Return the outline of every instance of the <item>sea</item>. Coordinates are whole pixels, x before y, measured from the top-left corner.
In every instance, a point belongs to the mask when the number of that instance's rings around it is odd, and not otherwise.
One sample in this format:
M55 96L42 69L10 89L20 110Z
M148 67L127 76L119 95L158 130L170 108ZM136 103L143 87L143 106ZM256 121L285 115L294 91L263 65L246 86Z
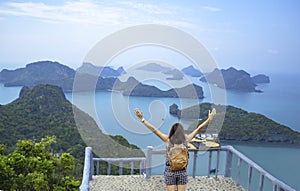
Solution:
M96 92L91 95L88 93L65 93L66 98L95 119L103 132L112 135L121 135L126 138L129 142L136 145L146 152L148 146L159 149L164 148L162 141L141 124L139 123L134 114L134 109L139 108L144 114L147 119L163 133L167 134L172 124L176 122L181 122L186 128L193 122L180 120L168 113L169 106L176 103L181 109L198 103L209 102L216 103L211 94L213 88L219 88L208 86L206 83L200 82L198 78L191 78L192 81L202 86L204 90L205 99L196 100L172 98L136 97L130 97L124 96L118 92ZM269 74L271 82L268 84L259 84L256 89L262 90L262 93L248 93L233 91L226 91L226 105L231 105L245 110L249 112L254 112L262 114L279 123L287 126L296 131L300 132L300 78L298 75L278 74ZM300 190L300 180L299 176L300 168L300 148L292 145L268 144L240 142L221 142L221 145L230 145L232 146L255 162L272 175L297 190ZM0 83L0 105L7 104L14 100L18 97L21 87L5 87ZM197 166L196 175L207 175L208 153L197 153ZM164 156L156 156L153 163L154 166L152 174L163 174ZM254 172L253 179L253 189L258 186L259 175ZM225 156L221 153L220 174L224 171L224 167ZM266 181L266 190L271 190L272 185ZM212 167L215 167L216 158L213 154L213 160ZM155 85L163 89L164 84L155 83ZM244 163L241 168L247 173L247 168ZM245 176L242 180L242 185L246 186ZM233 171L233 179L236 179L236 172ZM192 171L190 168L188 171L191 176ZM233 160L233 164L236 165L237 161ZM193 153L190 158L192 161Z

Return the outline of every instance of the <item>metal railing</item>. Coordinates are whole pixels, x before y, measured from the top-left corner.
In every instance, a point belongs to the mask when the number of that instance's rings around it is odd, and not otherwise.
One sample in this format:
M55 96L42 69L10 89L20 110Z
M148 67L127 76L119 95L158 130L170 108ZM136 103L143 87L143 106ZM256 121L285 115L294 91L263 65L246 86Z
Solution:
M226 156L224 177L231 178L234 180L237 185L240 185L241 177L241 164L244 163L248 165L247 180L247 191L256 190L262 191L264 189L264 185L265 179L270 180L273 185L273 191L296 191L288 185L279 180L266 171L261 167L244 155L235 149L231 146L223 146L219 148L212 148L208 150L209 156L207 175L209 177L211 173L212 155L213 152L217 152L217 158L216 163L215 176L218 176L220 157L220 152L225 152ZM158 155L165 154L165 150L155 150L149 145L146 158L92 158L92 150L90 146L86 148L84 169L82 183L80 187L80 191L89 191L89 181L92 180L92 176L94 172L94 160L96 163L96 174L99 174L99 161L106 161L108 166L107 167L107 174L110 174L110 162L119 163L119 174L122 175L122 166L123 162L131 162L131 173L133 173L133 162L136 161L140 162L140 174L142 174L145 168L146 175L145 179L149 179L151 177L152 161L152 155ZM189 150L189 152L194 152L192 175L195 179L197 164L197 153L200 150ZM259 183L258 188L253 188L252 181L253 177L252 175L255 168L259 173ZM237 162L236 166L234 166L237 170L237 174L235 180L232 176L233 162L233 156L237 157Z
M99 175L99 164L102 160L103 161L107 163L107 175L110 175L111 171L111 164L114 163L120 163L118 164L119 168L119 175L122 175L123 173L123 163L130 163L131 175L135 174L134 173L134 162L138 162L139 164L139 174L143 174L144 170L145 162L146 158L93 158L93 161L96 162L96 175Z
M135 174L134 173L134 163L139 163L139 173L142 174L145 172L145 164L146 158L93 158L92 153L92 148L90 147L86 147L85 152L85 160L83 174L82 183L79 189L81 191L89 191L89 183L92 179L92 177L94 174L94 170L96 171L94 175L99 175L100 163L101 161L106 162L107 168L107 175L110 175L111 171L111 164L115 164L118 163L119 169L119 175L123 175L123 164L126 163L130 163L131 175ZM95 170L94 168L94 164L96 168Z
M264 187L264 184L265 178L269 179L273 185L273 191L296 191L288 185L284 183L270 174L257 164L231 146L224 146L220 149L227 152L226 157L225 177L231 177L232 162L232 158L234 154L238 159L237 166L237 176L235 181L238 185L240 184L241 170L241 166L242 162L244 162L248 165L247 186L247 190L250 191L251 189L252 175L253 169L257 170L259 173L259 178L260 176L258 188L254 188L254 190L257 190L262 191Z
M92 149L91 147L86 147L85 150L85 155L84 166L82 182L80 187L79 188L80 191L88 191L90 190L89 185L89 183L92 179L93 174L94 170L93 160Z

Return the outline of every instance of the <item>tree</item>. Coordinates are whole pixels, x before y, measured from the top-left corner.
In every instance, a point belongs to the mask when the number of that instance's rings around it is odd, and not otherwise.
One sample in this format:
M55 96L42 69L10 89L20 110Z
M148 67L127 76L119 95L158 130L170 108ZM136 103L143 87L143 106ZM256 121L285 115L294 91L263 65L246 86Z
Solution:
M51 145L56 142L56 137L47 137L36 143L30 140L19 140L14 151L6 156L4 154L4 146L0 145L0 190L24 190L41 191L54 190L61 191L78 190L80 184L71 174L75 167L74 158L70 153L62 153L61 156L51 152Z

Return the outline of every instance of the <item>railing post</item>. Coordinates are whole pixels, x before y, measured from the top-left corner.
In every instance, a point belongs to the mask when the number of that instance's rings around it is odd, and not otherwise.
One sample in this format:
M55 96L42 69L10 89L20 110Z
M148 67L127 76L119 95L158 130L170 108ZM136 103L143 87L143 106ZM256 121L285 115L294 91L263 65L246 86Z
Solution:
M151 165L152 155L153 147L151 146L149 146L147 147L148 151L147 149L146 164L146 179L150 179L151 175L151 169L152 163Z
M264 179L264 175L262 174L260 174L259 188L259 191L263 191Z
M107 162L107 175L110 175L111 171L111 164L108 160Z
M91 147L87 147L91 149L89 149L90 156L89 154L90 166L90 170L89 179L91 182L92 178L93 174L94 176L94 166L93 157L92 148Z
M123 163L121 162L119 162L119 175L122 175L123 169Z
M145 160L141 160L143 161L140 161L140 174L146 173L145 172Z
M219 165L220 155L220 150L217 150L217 160L216 169L215 176L217 179L219 169Z
M208 174L207 176L209 179L210 175L211 166L212 158L212 151L209 151L209 157L208 170Z
M237 172L236 183L239 187L240 183L240 174L242 159L240 158L238 158L237 167Z
M194 179L195 177L196 171L197 157L197 150L194 150L194 154L193 163L193 174L192 175Z
M226 159L226 164L224 177L228 178L231 177L232 160L232 152L229 150L227 150Z
M131 162L131 175L135 174L134 173L134 162Z
M99 175L99 162L101 161L97 161L96 164L96 175Z
M252 168L253 170L252 166L249 165L248 172L248 191L251 191L251 186L252 172Z
M83 174L82 183L79 189L81 190L79 191L89 191L89 181L92 180L93 170L94 170L93 165L94 167L93 163L92 148L90 147L86 147L85 150L85 156L84 167Z

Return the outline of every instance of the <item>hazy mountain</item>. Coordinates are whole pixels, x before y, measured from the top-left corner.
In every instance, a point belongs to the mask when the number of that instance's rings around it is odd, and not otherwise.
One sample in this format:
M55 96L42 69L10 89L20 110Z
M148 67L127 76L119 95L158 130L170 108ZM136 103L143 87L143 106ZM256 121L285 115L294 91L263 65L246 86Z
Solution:
M163 64L153 63L149 63L145 65L137 68L137 70L143 70L149 72L160 72L166 75L166 80L182 80L184 75L181 71L175 68L173 68L166 66L161 65Z
M269 77L263 74L259 74L251 78L254 83L270 83L270 81Z
M65 91L120 91L125 95L159 97L179 97L175 92L180 92L180 88L175 90L163 91L153 86L142 84L132 77L130 77L126 82L122 82L115 76L118 76L125 72L123 66L115 70L109 67L101 67L95 66L89 63L84 64L76 71L68 67L57 62L45 61L41 61L26 65L26 67L14 70L7 70L5 69L0 72L0 82L4 83L7 86L25 86L32 87L41 84L47 84L59 86ZM169 69L164 71L168 75L173 75L173 77L169 77L170 80L176 80L182 78L182 75L180 71L170 70ZM203 92L201 87L195 86L196 87L197 96L192 95L185 93L186 94L180 93L187 98L203 98ZM163 66L157 64L146 65L154 70ZM74 79L76 83L74 87Z
M83 65L79 67L76 71L83 74L83 73L93 75L98 76L102 78L116 78L120 76L125 71L123 67L121 67L116 70L113 69L113 68L106 66L96 66L90 63L83 63Z
M56 85L61 87L65 90L69 90L72 86L75 74L75 70L68 67L57 62L47 61L41 61L27 64L25 68L20 68L15 70L11 70L3 69L0 73L0 82L7 86L27 86L32 87L39 84L49 84Z
M190 76L193 77L201 77L203 75L200 71L196 69L191 65L187 67L182 69L181 71L185 74Z
M261 92L260 90L256 90L256 84L251 77L249 73L248 73L243 70L238 70L232 67L231 67L227 69L215 69L213 72L205 74L206 75L199 80L213 84L214 84L219 87L225 89L231 90L235 90L249 92ZM223 79L224 81L221 80Z

